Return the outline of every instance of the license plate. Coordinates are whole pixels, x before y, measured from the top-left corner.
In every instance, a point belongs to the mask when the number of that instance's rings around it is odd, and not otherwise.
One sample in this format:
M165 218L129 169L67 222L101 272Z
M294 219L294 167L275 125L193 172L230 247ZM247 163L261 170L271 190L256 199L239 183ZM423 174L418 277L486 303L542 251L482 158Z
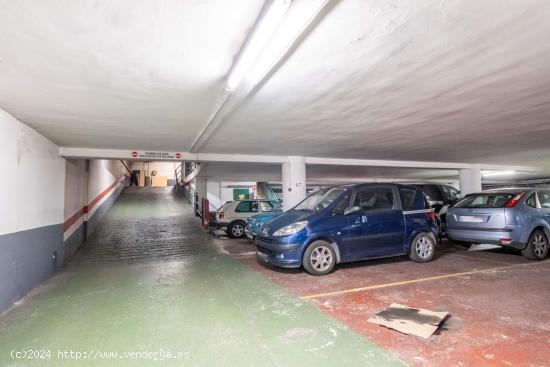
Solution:
M461 222L476 223L482 223L484 222L483 218L479 217L471 216L461 216L460 219Z

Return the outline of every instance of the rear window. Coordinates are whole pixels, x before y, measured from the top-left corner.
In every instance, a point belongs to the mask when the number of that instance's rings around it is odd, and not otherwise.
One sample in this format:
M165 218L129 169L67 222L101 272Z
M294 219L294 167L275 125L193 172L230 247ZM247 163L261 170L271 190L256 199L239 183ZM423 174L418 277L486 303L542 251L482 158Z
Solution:
M414 207L414 203L416 194L416 190L414 189L404 188L400 188L399 190L401 198L403 210L412 210Z
M458 202L452 207L456 208L504 208L507 202L511 199L516 196L516 194L510 193L485 193L483 194L479 194L469 195L464 198Z
M443 201L442 193L441 192L440 188L436 185L419 185L422 189L430 201Z

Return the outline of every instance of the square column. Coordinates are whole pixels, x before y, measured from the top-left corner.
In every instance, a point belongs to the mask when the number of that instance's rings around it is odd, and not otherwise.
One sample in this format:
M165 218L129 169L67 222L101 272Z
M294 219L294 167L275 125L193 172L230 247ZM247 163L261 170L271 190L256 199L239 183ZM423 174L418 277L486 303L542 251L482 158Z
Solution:
M481 179L481 171L480 164L473 164L468 168L459 170L459 184L462 197L471 193L478 192L482 190Z
M288 161L282 164L282 175L283 197L283 208L285 211L293 207L306 197L306 166L304 157L291 156L288 157Z

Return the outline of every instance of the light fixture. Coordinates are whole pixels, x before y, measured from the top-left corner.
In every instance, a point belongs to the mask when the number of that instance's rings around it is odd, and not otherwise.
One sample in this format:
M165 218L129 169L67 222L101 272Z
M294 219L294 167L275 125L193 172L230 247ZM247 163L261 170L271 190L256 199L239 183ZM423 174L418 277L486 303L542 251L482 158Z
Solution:
M509 170L505 171L486 171L482 172L482 175L485 177L499 176L512 175L516 173L516 171L512 170Z
M293 0L271 0L271 2L266 10L257 23L255 28L249 40L243 49L235 64L230 72L226 85L227 90L232 91L236 89L243 79L245 75L256 59L262 52L268 44L270 39L284 17Z

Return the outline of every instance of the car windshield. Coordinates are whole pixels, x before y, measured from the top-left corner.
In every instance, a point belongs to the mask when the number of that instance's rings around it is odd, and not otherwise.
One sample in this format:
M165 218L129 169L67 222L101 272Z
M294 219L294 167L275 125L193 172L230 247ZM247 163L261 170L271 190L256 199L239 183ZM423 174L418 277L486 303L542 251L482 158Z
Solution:
M319 190L310 195L306 199L296 206L293 210L316 211L314 212L320 211L324 209L329 206L332 202L343 194L347 189L340 187L336 187L334 188L328 188Z
M464 198L455 204L453 207L458 208L504 208L509 200L513 198L517 194L509 193L483 193L477 194L469 195Z

